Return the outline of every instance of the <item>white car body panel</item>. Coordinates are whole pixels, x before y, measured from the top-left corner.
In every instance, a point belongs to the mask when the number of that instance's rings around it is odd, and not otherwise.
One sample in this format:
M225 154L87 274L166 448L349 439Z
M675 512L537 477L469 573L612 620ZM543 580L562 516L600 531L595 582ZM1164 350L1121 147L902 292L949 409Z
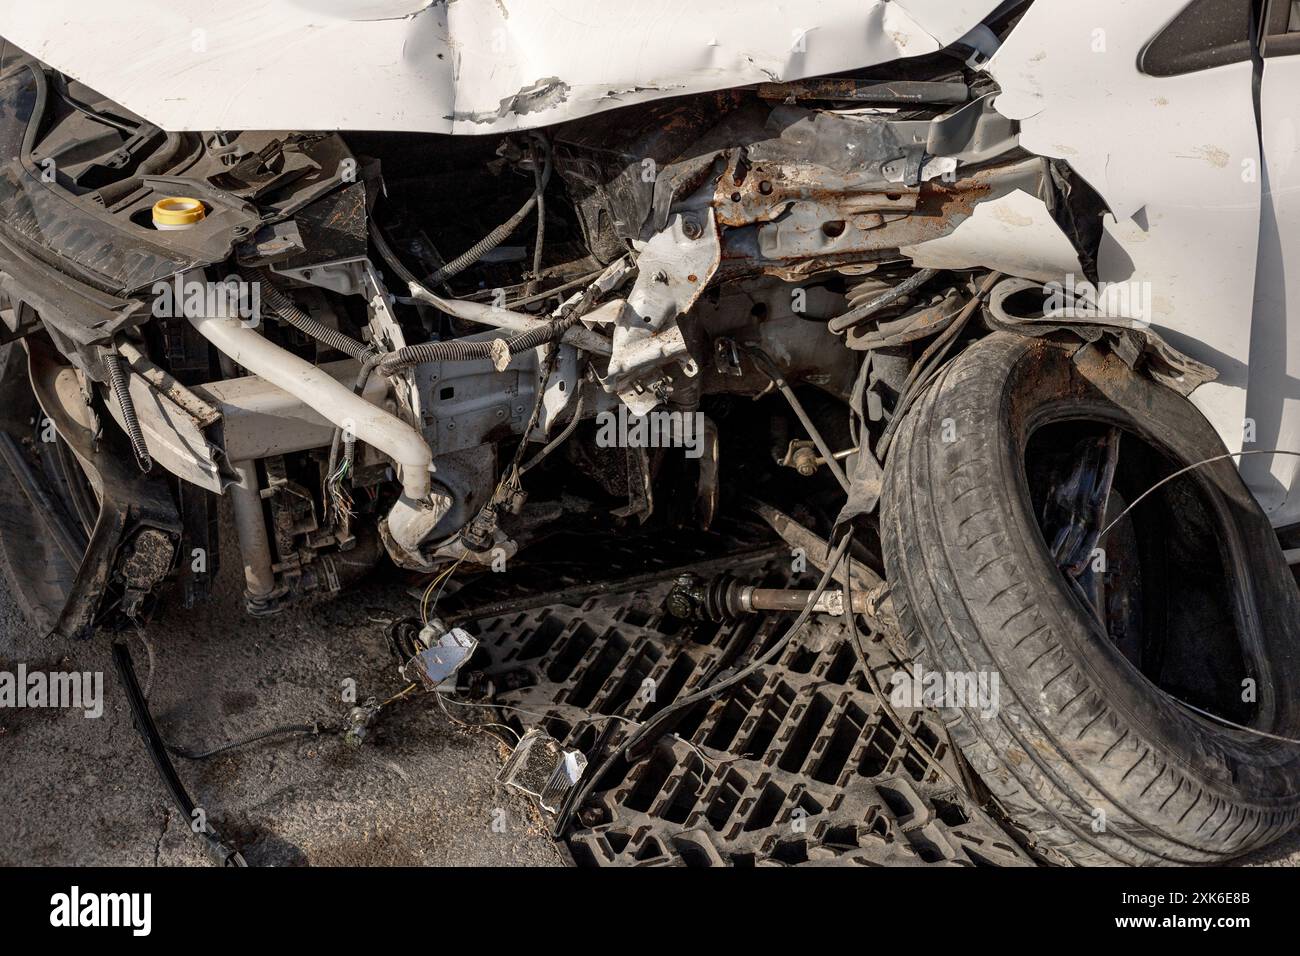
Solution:
M1064 159L1100 193L1111 209L1097 267L1101 282L1145 283L1153 328L1176 347L1219 370L1219 379L1198 388L1190 397L1219 432L1230 451L1283 447L1300 450L1300 404L1284 399L1281 365L1288 362L1285 308L1276 301L1285 262L1300 263L1294 239L1266 265L1275 275L1258 307L1255 292L1261 221L1260 137L1252 104L1253 65L1247 61L1170 77L1145 76L1135 67L1141 47L1185 6L1184 0L1098 0L1084 5L1062 0L1037 0L993 58L988 69L1004 90L995 102L998 112L1021 121L1021 145L1033 152ZM1277 456L1274 462L1242 460L1243 472L1276 526L1300 521L1300 500L1287 498L1296 474L1293 457ZM1273 113L1285 112L1285 79L1269 77L1262 87ZM1265 142L1286 135L1266 111L1263 126ZM1296 225L1299 206L1280 219ZM1287 147L1273 149L1279 164Z
M1152 326L1176 347L1219 370L1221 378L1198 389L1192 399L1216 427L1231 451L1241 450L1245 414L1249 334L1259 222L1260 187L1242 172L1259 164L1259 148L1251 98L1252 66L1249 61L1172 77L1149 77L1137 71L1137 56L1147 41L1185 5L1183 0L1098 0L1085 6L1062 0L1035 3L989 64L1004 92L994 103L1000 113L1021 120L1021 144L1032 152L1064 159L1101 194L1111 209L1099 261L1100 281L1148 283Z
M789 0L759 9L742 2L606 0L453 0L116 0L3 0L0 5L1 36L166 130L346 129L468 134L498 133L552 124L623 105L762 82L806 78L936 51L996 7L996 0L965 0L951 7L931 0Z
M977 265L1041 282L1057 281L1064 275L1082 275L1083 270L1074 247L1053 219L1046 205L1041 199L1018 189L1006 195L977 204L971 215L947 235L911 246L900 247L900 252L911 257L916 266L941 269L966 269Z

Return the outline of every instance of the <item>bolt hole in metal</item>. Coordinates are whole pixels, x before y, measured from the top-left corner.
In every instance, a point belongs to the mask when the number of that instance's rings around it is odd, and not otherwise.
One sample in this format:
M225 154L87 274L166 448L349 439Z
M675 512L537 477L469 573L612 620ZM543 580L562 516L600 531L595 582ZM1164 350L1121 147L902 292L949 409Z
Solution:
M1257 703L1243 700L1243 680L1251 675L1234 611L1232 575L1222 543L1227 533L1194 473L1170 480L1118 521L1128 504L1179 467L1162 452L1140 437L1103 421L1067 420L1042 424L1030 437L1026 451L1026 472L1033 511L1045 544L1077 602L1098 622L1114 648L1153 685L1171 696L1227 720L1248 726L1257 716ZM1109 523L1116 522L1102 542L1098 536Z

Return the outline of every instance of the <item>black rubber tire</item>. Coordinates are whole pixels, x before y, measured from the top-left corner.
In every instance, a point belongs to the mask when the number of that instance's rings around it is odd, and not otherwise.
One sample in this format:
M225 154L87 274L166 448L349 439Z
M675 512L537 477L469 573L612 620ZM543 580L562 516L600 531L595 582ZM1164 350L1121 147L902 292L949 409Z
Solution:
M0 570L9 594L28 621L41 633L50 633L72 588L76 570L55 546L38 522L23 510L25 502L5 505L0 511ZM0 639L0 655L8 651L7 642ZM0 464L0 473L9 478L9 470Z
M0 510L0 569L7 591L32 626L44 634L52 629L70 593L77 570L59 549L40 518L34 514L27 499L16 487L17 480L6 465L0 462L0 478L7 482L10 490ZM0 348L0 429L9 433L35 470L42 472L56 493L67 490L66 478L54 444L33 442L42 414L28 381L26 354L20 343L9 343ZM75 509L61 495L55 504L66 509L68 522L76 522ZM6 651L5 641L0 640L0 654Z
M1194 715L1165 696L1114 648L1072 595L1051 559L1033 515L1024 461L1033 428L1055 418L1094 418L1125 428L1183 465L1225 452L1215 431L1189 400L1130 370L1111 354L1090 346L997 333L972 345L944 369L901 423L887 463L881 515L884 555L895 608L909 647L923 666L940 672L998 671L1001 709L990 719L968 709L944 709L955 742L1038 855L1047 861L1083 865L1216 863L1265 845L1293 827L1300 812L1300 746L1236 730ZM1300 597L1272 529L1231 464L1227 460L1193 471L1210 506L1236 579L1232 584L1239 637L1258 683L1259 729L1290 739L1300 735Z

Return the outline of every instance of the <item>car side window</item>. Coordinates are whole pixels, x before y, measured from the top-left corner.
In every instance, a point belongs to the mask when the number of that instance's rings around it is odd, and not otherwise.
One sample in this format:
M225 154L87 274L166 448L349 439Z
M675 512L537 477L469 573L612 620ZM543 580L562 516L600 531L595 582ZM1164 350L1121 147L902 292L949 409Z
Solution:
M1260 52L1266 57L1286 56L1300 54L1300 0L1272 0L1268 5Z
M1247 60L1251 54L1252 0L1192 0L1145 45L1138 55L1138 70L1148 75L1161 77L1180 75Z

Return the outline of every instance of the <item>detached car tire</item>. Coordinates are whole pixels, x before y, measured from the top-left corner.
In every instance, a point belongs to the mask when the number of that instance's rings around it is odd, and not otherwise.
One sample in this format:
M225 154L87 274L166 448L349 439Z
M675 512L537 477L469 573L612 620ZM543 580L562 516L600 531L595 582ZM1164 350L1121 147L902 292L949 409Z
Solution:
M998 332L976 343L945 368L900 423L888 459L881 514L884 555L898 618L910 649L922 667L938 672L998 674L1000 693L995 715L982 717L976 707L945 707L954 742L1035 851L1047 861L1082 865L1218 863L1268 843L1294 826L1300 807L1300 746L1210 719L1177 702L1195 697L1203 709L1279 738L1300 738L1300 596L1270 525L1228 459L1201 467L1165 485L1174 497L1162 504L1148 497L1134 507L1127 539L1142 554L1113 585L1117 590L1140 580L1146 591L1126 605L1145 609L1141 650L1127 657L1051 557L1031 483L1030 453L1053 428L1118 428L1134 464L1126 501L1153 483L1150 478L1226 452L1213 427L1187 399L1135 371L1102 348ZM1177 543L1184 524L1209 543L1205 551ZM1155 523L1162 512L1170 522L1163 540Z

